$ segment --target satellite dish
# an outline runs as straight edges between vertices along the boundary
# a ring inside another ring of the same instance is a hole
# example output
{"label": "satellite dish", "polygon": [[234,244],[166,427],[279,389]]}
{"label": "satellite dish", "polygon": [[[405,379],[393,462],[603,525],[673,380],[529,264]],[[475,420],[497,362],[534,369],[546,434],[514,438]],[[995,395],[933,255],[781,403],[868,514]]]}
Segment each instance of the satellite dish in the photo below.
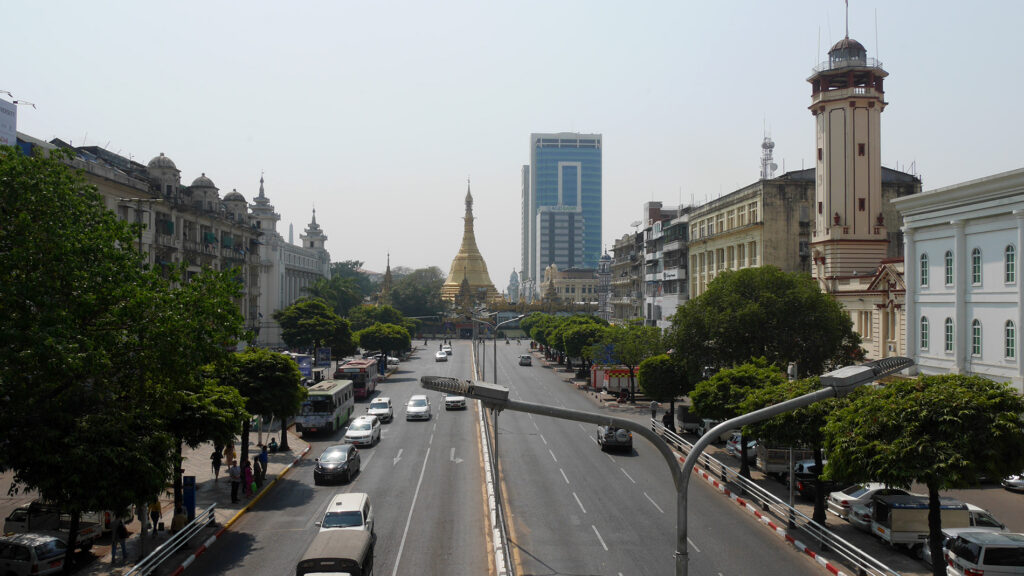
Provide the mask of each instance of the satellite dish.
{"label": "satellite dish", "polygon": [[779,166],[775,163],[771,163],[770,166],[770,170],[775,171],[778,167]]}
{"label": "satellite dish", "polygon": [[640,226],[642,223],[642,221],[638,220],[631,222],[630,226],[635,228],[636,227]]}

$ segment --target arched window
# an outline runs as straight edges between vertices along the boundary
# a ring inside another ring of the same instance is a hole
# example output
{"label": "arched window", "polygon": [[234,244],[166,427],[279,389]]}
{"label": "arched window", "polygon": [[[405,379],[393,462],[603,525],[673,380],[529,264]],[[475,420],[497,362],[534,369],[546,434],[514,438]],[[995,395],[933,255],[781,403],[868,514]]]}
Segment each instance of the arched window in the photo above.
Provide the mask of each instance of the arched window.
{"label": "arched window", "polygon": [[920,257],[920,287],[927,287],[929,283],[929,268],[928,255],[923,253]]}
{"label": "arched window", "polygon": [[973,319],[971,327],[971,352],[972,356],[981,356],[981,340],[982,336],[981,329],[981,324],[979,320]]}
{"label": "arched window", "polygon": [[946,251],[945,256],[945,286],[952,286],[954,281],[953,264],[953,255],[951,251]]}
{"label": "arched window", "polygon": [[1016,349],[1015,325],[1013,321],[1008,320],[1005,325],[1004,330],[1004,346],[1005,350],[1004,353],[1006,359],[1015,359],[1016,355],[1015,351]]}
{"label": "arched window", "polygon": [[1007,245],[1004,251],[1004,281],[1009,284],[1015,283],[1015,247],[1012,245]]}
{"label": "arched window", "polygon": [[927,317],[922,316],[920,320],[920,348],[923,350],[927,350],[929,346],[929,323]]}
{"label": "arched window", "polygon": [[971,253],[971,282],[975,285],[980,285],[982,281],[982,265],[981,252],[980,248],[974,248]]}
{"label": "arched window", "polygon": [[953,322],[951,318],[946,318],[945,323],[945,346],[944,348],[946,352],[952,352],[954,343],[954,327]]}

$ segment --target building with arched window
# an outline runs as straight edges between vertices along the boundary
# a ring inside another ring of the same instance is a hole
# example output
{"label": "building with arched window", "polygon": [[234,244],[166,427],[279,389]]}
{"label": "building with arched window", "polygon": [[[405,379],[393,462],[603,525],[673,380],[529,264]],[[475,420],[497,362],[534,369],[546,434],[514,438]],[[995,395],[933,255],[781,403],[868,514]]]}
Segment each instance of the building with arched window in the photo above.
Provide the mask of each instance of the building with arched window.
{"label": "building with arched window", "polygon": [[1017,328],[1024,320],[1021,304],[1024,288],[1016,275],[1016,255],[1024,241],[1024,168],[893,200],[903,219],[906,262],[918,263],[906,269],[906,323],[908,355],[916,361],[916,370],[923,374],[962,373],[979,375],[998,381],[1008,381],[1020,392],[1024,392],[1024,374]]}

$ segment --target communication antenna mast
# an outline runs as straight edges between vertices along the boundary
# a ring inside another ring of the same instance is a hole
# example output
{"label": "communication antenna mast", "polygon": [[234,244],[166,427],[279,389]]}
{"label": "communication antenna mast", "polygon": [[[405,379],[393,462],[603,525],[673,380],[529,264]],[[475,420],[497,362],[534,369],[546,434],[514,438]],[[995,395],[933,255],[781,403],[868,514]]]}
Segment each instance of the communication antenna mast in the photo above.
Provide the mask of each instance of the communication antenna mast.
{"label": "communication antenna mast", "polygon": [[761,159],[760,179],[764,180],[773,178],[778,165],[773,160],[773,150],[775,145],[771,137],[765,134],[761,146],[762,150]]}

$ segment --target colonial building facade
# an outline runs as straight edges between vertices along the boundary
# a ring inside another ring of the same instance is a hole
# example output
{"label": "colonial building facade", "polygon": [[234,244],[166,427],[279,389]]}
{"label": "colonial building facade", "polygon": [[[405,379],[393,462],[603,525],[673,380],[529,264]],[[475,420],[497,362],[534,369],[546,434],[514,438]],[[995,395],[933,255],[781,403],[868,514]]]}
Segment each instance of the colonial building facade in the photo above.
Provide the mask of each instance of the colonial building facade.
{"label": "colonial building facade", "polygon": [[1021,306],[1024,284],[1018,277],[1017,255],[1024,244],[1024,169],[1019,169],[895,200],[894,204],[903,216],[905,236],[906,322],[907,355],[915,361],[915,371],[924,374],[958,373],[979,375],[998,381],[1009,382],[1020,393],[1024,393],[1024,372],[1021,361],[1020,327],[1024,324],[1024,310]]}

